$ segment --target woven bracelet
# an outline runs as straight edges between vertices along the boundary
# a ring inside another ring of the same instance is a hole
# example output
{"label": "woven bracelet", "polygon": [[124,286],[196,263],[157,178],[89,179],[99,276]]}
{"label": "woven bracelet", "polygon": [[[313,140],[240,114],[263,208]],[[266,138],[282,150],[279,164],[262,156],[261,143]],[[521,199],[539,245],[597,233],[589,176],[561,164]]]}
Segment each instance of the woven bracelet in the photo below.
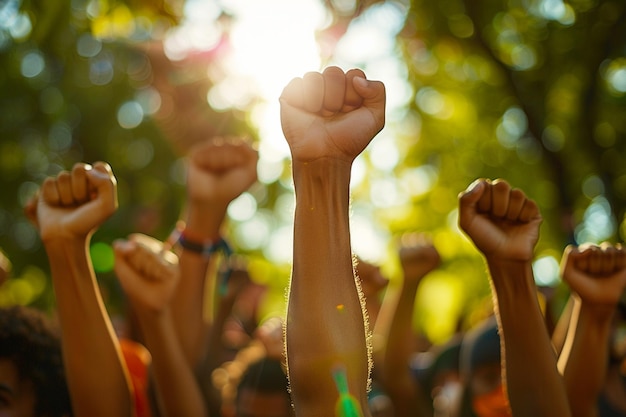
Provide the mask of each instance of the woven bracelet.
{"label": "woven bracelet", "polygon": [[233,253],[233,250],[226,240],[221,237],[216,241],[206,240],[202,242],[193,241],[186,237],[184,229],[178,236],[178,244],[185,249],[198,254],[207,259],[217,253],[221,253],[222,257],[218,270],[219,280],[219,291],[222,296],[226,293],[228,281],[232,272],[230,258]]}

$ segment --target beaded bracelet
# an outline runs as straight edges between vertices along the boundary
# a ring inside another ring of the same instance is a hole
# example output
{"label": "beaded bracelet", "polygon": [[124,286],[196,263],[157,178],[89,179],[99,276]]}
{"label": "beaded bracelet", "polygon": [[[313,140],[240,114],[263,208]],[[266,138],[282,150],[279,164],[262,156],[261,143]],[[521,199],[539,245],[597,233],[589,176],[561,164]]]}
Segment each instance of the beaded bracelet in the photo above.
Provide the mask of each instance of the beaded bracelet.
{"label": "beaded bracelet", "polygon": [[206,240],[202,242],[195,241],[186,236],[185,231],[183,231],[178,238],[178,242],[182,248],[186,249],[201,255],[206,258],[208,258],[216,252],[221,251],[229,255],[232,251],[227,242],[222,238],[214,242],[210,240]]}
{"label": "beaded bracelet", "polygon": [[217,241],[207,240],[200,242],[189,237],[186,231],[184,223],[179,223],[167,240],[178,244],[185,249],[200,255],[206,259],[217,253],[221,253],[222,257],[218,270],[219,282],[219,291],[222,296],[226,293],[228,281],[232,272],[230,260],[233,250],[227,241],[221,236]]}

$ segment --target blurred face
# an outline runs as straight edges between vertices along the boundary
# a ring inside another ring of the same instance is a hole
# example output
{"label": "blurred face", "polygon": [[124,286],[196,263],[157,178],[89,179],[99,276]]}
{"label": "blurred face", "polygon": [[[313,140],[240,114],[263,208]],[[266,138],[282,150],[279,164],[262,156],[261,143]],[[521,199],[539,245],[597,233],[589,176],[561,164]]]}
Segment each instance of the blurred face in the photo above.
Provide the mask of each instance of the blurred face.
{"label": "blurred face", "polygon": [[272,393],[266,393],[258,392],[252,389],[243,389],[239,396],[237,407],[236,417],[293,417],[292,409],[288,395],[282,392]]}
{"label": "blurred face", "polygon": [[33,417],[35,406],[35,396],[33,384],[29,381],[22,380],[15,365],[9,359],[3,358],[0,361],[0,417]]}
{"label": "blurred face", "polygon": [[480,417],[512,417],[506,394],[503,388],[501,376],[501,367],[499,363],[494,363],[480,366],[476,368],[470,380],[470,386],[472,394],[472,407],[475,413]]}

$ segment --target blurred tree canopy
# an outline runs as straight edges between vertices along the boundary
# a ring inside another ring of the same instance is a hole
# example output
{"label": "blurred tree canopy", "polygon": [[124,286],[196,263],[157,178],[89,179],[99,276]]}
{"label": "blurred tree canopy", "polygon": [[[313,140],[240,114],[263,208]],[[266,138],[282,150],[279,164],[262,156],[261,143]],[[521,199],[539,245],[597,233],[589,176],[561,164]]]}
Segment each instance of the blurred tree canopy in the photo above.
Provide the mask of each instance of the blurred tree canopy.
{"label": "blurred tree canopy", "polygon": [[[405,12],[405,23],[396,40],[397,51],[403,62],[411,96],[394,140],[402,158],[392,172],[402,190],[408,190],[409,204],[377,209],[372,220],[396,237],[413,230],[430,232],[446,263],[424,283],[419,295],[416,321],[434,341],[452,333],[458,321],[479,308],[489,291],[481,258],[456,228],[456,195],[478,177],[504,178],[539,202],[544,218],[535,271],[541,285],[556,286],[561,252],[568,243],[622,241],[626,232],[626,2],[618,0],[468,0],[356,1],[324,0],[324,4],[335,17],[334,23],[324,30],[342,34],[353,20],[370,8],[390,3]],[[0,170],[2,189],[0,208],[0,246],[14,263],[13,279],[0,290],[0,303],[34,304],[50,309],[53,297],[47,279],[47,259],[34,230],[22,214],[22,208],[43,178],[80,161],[110,161],[119,182],[120,210],[93,238],[92,257],[113,309],[123,299],[112,273],[111,241],[135,231],[165,239],[181,212],[184,198],[183,152],[198,139],[223,134],[258,136],[245,109],[216,110],[207,105],[207,93],[211,87],[205,68],[219,67],[221,42],[211,50],[188,54],[184,60],[172,61],[165,56],[161,41],[166,32],[180,23],[184,1],[104,0],[57,2],[0,0]],[[257,208],[271,216],[290,190],[281,180],[252,189]],[[286,271],[289,267],[264,265],[260,249],[247,251],[260,262],[266,276]],[[225,10],[213,22],[227,40],[229,15]],[[369,182],[355,191],[355,201],[367,200],[372,192]],[[285,160],[282,179],[289,177],[289,164]],[[368,175],[376,178],[375,168],[369,167]],[[390,261],[389,274],[398,274]]]}

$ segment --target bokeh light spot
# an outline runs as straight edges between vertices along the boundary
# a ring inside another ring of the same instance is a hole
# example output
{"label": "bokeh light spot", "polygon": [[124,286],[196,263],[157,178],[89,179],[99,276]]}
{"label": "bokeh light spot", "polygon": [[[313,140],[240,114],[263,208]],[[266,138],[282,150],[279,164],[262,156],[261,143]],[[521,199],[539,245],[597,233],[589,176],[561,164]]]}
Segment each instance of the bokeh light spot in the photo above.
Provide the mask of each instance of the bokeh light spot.
{"label": "bokeh light spot", "polygon": [[102,43],[100,40],[96,39],[89,33],[85,33],[78,38],[77,45],[77,52],[80,56],[88,58],[95,57],[102,49]]}
{"label": "bokeh light spot", "polygon": [[48,139],[50,149],[56,152],[61,152],[67,150],[72,144],[72,132],[70,127],[65,123],[61,122],[57,122],[50,127]]}
{"label": "bokeh light spot", "polygon": [[609,77],[609,81],[615,90],[621,93],[626,93],[626,68],[620,68],[611,72]]}
{"label": "bokeh light spot", "polygon": [[103,242],[98,242],[91,245],[90,250],[90,256],[92,260],[93,266],[95,271],[101,273],[106,273],[112,271],[114,266],[114,254],[113,250],[111,246]]}
{"label": "bokeh light spot", "polygon": [[140,105],[144,114],[147,115],[153,115],[160,109],[162,101],[161,97],[157,90],[151,87],[150,87],[139,90],[136,95],[136,100]]}
{"label": "bokeh light spot", "polygon": [[552,124],[546,127],[543,132],[541,138],[542,142],[546,149],[553,152],[557,152],[561,150],[565,143],[565,136],[562,130],[557,126]]}
{"label": "bokeh light spot", "polygon": [[551,287],[556,285],[559,281],[559,262],[552,256],[544,256],[537,259],[532,265],[535,281],[540,286],[544,286]]}
{"label": "bokeh light spot", "polygon": [[22,305],[27,305],[33,300],[34,296],[34,292],[32,288],[28,282],[22,279],[18,279],[10,281],[9,288],[11,296],[15,304]]}
{"label": "bokeh light spot", "polygon": [[26,39],[30,34],[32,30],[32,24],[30,19],[27,14],[20,13],[16,18],[11,26],[10,25],[9,31],[11,35],[14,39],[19,40]]}
{"label": "bokeh light spot", "polygon": [[511,55],[511,59],[516,70],[527,70],[532,68],[536,65],[537,59],[536,54],[533,48],[527,45],[520,44],[512,48]]}
{"label": "bokeh light spot", "polygon": [[24,77],[29,78],[33,78],[37,76],[44,70],[45,66],[45,61],[42,54],[38,51],[31,51],[25,55],[22,59],[21,64],[21,73]]}
{"label": "bokeh light spot", "polygon": [[282,264],[291,262],[293,251],[293,227],[290,225],[285,225],[275,229],[272,234],[272,238],[269,240],[268,245],[264,246],[263,251],[264,256],[270,261]]}
{"label": "bokeh light spot", "polygon": [[257,250],[263,247],[268,242],[271,231],[270,224],[272,219],[266,212],[257,212],[252,219],[238,224],[234,227],[234,237],[238,247],[244,250]]}
{"label": "bokeh light spot", "polygon": [[378,170],[390,172],[398,163],[400,158],[399,151],[392,138],[387,137],[385,138],[381,137],[370,144],[369,156],[372,163]]}
{"label": "bokeh light spot", "polygon": [[587,198],[592,199],[605,193],[605,189],[604,184],[599,176],[593,175],[586,178],[585,179],[582,184],[582,192]]}
{"label": "bokeh light spot", "polygon": [[228,216],[236,221],[245,221],[251,219],[254,215],[257,209],[257,203],[254,197],[248,192],[244,192],[238,197],[232,201],[228,208]]}
{"label": "bokeh light spot", "polygon": [[98,58],[93,58],[90,63],[90,67],[89,78],[92,84],[101,86],[109,84],[112,80],[114,75],[114,70],[112,62],[108,58],[104,57]]}
{"label": "bokeh light spot", "polygon": [[120,126],[126,129],[131,129],[136,127],[140,125],[143,120],[144,114],[143,110],[141,106],[138,102],[134,101],[129,101],[122,104],[119,109],[117,115],[118,122]]}

